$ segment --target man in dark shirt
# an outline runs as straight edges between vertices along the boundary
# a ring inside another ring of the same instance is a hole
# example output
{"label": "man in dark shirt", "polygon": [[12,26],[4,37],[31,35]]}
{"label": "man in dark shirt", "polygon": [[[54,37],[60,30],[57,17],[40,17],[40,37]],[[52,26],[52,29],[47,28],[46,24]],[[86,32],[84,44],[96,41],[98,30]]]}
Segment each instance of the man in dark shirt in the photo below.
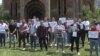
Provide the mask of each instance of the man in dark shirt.
{"label": "man in dark shirt", "polygon": [[9,26],[10,38],[10,40],[9,45],[10,43],[9,47],[13,47],[11,46],[15,47],[15,37],[16,33],[15,35],[16,31],[16,24],[13,19],[12,21],[11,19],[11,22]]}
{"label": "man in dark shirt", "polygon": [[47,35],[47,31],[45,26],[44,25],[44,21],[41,20],[40,23],[40,25],[37,30],[37,35],[39,39],[39,42],[41,50],[43,49],[43,44],[44,46],[47,52],[47,50],[48,50],[46,41]]}
{"label": "man in dark shirt", "polygon": [[[27,35],[27,31],[28,31],[28,26],[25,19],[22,19],[22,24],[19,26],[19,38],[18,41],[19,41],[19,49],[21,47],[21,44],[23,42],[23,50],[27,49],[25,47],[26,47],[26,42],[25,42],[25,39]],[[21,42],[21,41],[23,41]]]}

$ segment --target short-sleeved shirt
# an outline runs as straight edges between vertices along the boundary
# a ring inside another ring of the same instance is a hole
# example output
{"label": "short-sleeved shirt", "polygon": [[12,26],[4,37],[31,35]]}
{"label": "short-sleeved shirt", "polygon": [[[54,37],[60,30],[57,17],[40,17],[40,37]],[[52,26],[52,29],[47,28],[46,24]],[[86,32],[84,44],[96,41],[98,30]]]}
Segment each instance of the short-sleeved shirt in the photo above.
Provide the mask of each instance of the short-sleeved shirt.
{"label": "short-sleeved shirt", "polygon": [[17,27],[16,24],[11,24],[10,23],[9,28],[10,33],[14,33],[13,32],[16,28]]}

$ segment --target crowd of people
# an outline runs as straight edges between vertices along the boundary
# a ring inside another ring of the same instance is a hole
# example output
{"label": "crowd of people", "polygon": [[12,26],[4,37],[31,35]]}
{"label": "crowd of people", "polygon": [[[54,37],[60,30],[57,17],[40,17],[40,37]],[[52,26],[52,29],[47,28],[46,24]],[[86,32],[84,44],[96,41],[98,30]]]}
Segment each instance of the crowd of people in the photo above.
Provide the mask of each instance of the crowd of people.
{"label": "crowd of people", "polygon": [[[48,50],[48,48],[51,47],[55,46],[57,48],[56,52],[60,52],[60,48],[62,51],[62,53],[65,53],[65,46],[69,46],[71,51],[71,54],[73,54],[74,46],[74,41],[75,43],[75,44],[78,55],[82,55],[80,53],[80,42],[82,43],[81,46],[83,49],[85,45],[85,41],[87,38],[90,46],[90,56],[92,56],[93,47],[95,46],[96,56],[99,56],[99,52],[100,38],[99,34],[100,30],[100,23],[99,21],[95,19],[94,18],[92,22],[88,21],[90,20],[85,19],[83,20],[79,18],[66,18],[66,20],[61,20],[63,19],[56,20],[54,17],[50,19],[51,18],[45,17],[44,20],[39,20],[39,18],[34,16],[33,19],[27,19],[29,20],[24,19],[20,19],[19,21],[14,20],[10,20],[10,22],[5,22],[4,20],[0,20],[0,46],[2,47],[6,45],[7,39],[8,37],[9,41],[9,48],[13,48],[14,47],[15,49],[16,45],[15,46],[17,40],[18,44],[18,47],[21,48],[21,44],[23,44],[23,50],[25,50],[27,45],[25,44],[29,43],[31,48],[32,49],[37,50],[38,45],[39,43],[40,50],[43,50],[44,47],[47,52]],[[94,37],[93,39],[92,37],[90,38],[88,37],[89,33],[89,31],[97,31],[98,33],[98,38]]]}

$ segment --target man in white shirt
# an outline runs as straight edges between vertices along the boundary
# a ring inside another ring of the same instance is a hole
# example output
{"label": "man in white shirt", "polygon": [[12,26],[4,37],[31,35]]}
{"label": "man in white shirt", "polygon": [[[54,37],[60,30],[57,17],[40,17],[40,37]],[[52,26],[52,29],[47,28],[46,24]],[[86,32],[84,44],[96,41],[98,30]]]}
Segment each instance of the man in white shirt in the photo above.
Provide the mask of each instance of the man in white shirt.
{"label": "man in white shirt", "polygon": [[2,47],[2,45],[5,46],[6,42],[5,40],[6,36],[6,30],[8,29],[4,23],[3,20],[1,20],[0,25],[0,43]]}
{"label": "man in white shirt", "polygon": [[57,22],[56,22],[54,17],[53,17],[51,22],[49,22],[50,27],[49,27],[48,31],[49,29],[49,33],[50,41],[49,39],[50,43],[50,46],[52,46],[54,41],[55,35],[54,31],[56,30],[54,29],[56,25],[57,27]]}
{"label": "man in white shirt", "polygon": [[78,21],[79,23],[77,24],[81,27],[78,29],[80,29],[78,33],[78,35],[81,39],[82,43],[82,47],[84,47],[85,37],[85,25],[84,25],[82,20],[80,18]]}
{"label": "man in white shirt", "polygon": [[33,20],[35,24],[37,21],[37,17],[35,16],[33,16],[32,22]]}
{"label": "man in white shirt", "polygon": [[44,26],[48,28],[49,26],[48,18],[46,16],[44,19]]}
{"label": "man in white shirt", "polygon": [[35,20],[34,23],[37,29],[40,25],[40,21],[39,18],[36,18],[36,22]]}
{"label": "man in white shirt", "polygon": [[88,32],[90,28],[90,22],[86,19],[82,22],[85,27],[85,36],[89,37],[88,36]]}

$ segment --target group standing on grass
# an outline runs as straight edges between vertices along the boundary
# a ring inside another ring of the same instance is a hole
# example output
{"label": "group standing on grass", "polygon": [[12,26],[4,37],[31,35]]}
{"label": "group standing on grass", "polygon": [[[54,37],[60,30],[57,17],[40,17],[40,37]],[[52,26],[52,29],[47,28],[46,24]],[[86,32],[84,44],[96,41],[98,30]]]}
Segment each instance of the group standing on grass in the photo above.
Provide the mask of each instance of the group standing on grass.
{"label": "group standing on grass", "polygon": [[82,48],[84,48],[85,44],[86,37],[89,37],[87,38],[90,46],[90,56],[92,56],[93,47],[95,46],[96,56],[99,56],[99,52],[100,38],[100,22],[96,20],[93,20],[93,21],[91,24],[89,20],[85,19],[83,20],[79,18],[69,18],[65,19],[62,17],[63,18],[59,18],[59,20],[55,20],[54,16],[52,19],[51,19],[47,17],[44,18],[44,20],[39,20],[39,18],[34,16],[33,19],[27,19],[29,20],[22,19],[18,21],[16,20],[12,20],[8,23],[3,20],[0,20],[0,46],[2,47],[6,45],[7,38],[8,36],[9,42],[9,48],[16,47],[16,41],[18,41],[18,47],[20,48],[23,43],[23,50],[25,50],[27,45],[25,44],[29,43],[31,48],[32,49],[37,50],[38,42],[40,47],[40,48],[42,51],[44,47],[47,52],[48,50],[49,45],[51,47],[55,46],[57,47],[57,51],[55,52],[60,52],[60,48],[62,51],[62,53],[65,53],[65,49],[64,51],[65,46],[69,46],[71,51],[71,54],[73,54],[74,41],[75,43],[75,44],[78,55],[82,55],[80,53],[79,47],[80,49],[79,44],[81,39],[82,46],[81,44]]}

